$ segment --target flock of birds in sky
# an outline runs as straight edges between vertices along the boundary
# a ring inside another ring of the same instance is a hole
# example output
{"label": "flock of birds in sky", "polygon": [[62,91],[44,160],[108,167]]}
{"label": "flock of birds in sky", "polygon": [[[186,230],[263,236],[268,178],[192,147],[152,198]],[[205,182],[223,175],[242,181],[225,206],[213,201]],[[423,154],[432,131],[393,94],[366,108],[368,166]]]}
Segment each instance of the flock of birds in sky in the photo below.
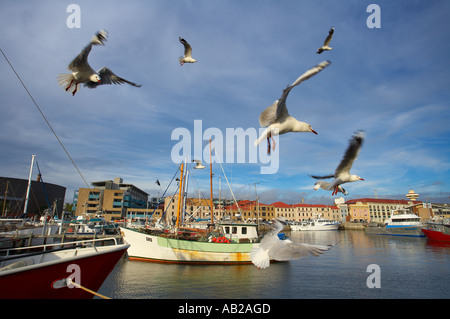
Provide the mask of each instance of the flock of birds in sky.
{"label": "flock of birds in sky", "polygon": [[[286,105],[286,101],[289,94],[292,89],[320,72],[332,63],[329,61],[324,61],[315,66],[304,73],[284,89],[280,98],[262,112],[259,118],[260,125],[267,128],[254,143],[256,145],[260,144],[264,139],[267,139],[268,145],[268,154],[270,154],[271,148],[271,139],[273,143],[272,149],[275,149],[275,142],[272,136],[284,134],[290,132],[309,132],[317,134],[308,123],[300,121],[289,115]],[[99,30],[94,36],[86,47],[73,59],[67,69],[73,72],[69,74],[59,74],[57,79],[59,85],[63,87],[66,92],[71,92],[74,96],[79,89],[78,86],[82,83],[85,87],[94,88],[106,84],[121,84],[125,83],[137,87],[142,86],[115,75],[108,67],[104,67],[96,71],[89,65],[88,57],[93,45],[103,45],[107,39],[108,33],[104,30]],[[315,183],[314,190],[323,189],[332,191],[332,196],[340,192],[347,196],[348,192],[339,185],[364,179],[356,175],[350,174],[350,170],[354,161],[357,157],[364,139],[364,132],[359,131],[354,134],[351,140],[342,160],[333,174],[322,176],[311,175],[311,177],[320,180]],[[192,57],[192,48],[188,42],[179,36],[179,41],[184,47],[184,55],[179,58],[180,67],[186,63],[194,63],[198,61]],[[317,54],[332,50],[330,45],[334,32],[334,27],[331,28],[322,46],[317,50]],[[321,179],[334,178],[331,183],[321,180]]]}
{"label": "flock of birds in sky", "polygon": [[[293,132],[309,132],[317,134],[308,123],[300,121],[289,115],[286,105],[287,97],[292,89],[320,72],[332,63],[325,60],[304,73],[284,89],[280,98],[262,112],[259,118],[260,125],[267,128],[253,144],[257,145],[267,138],[269,155],[271,151],[271,139],[273,143],[272,149],[276,148],[273,136]],[[109,84],[121,84],[125,83],[137,87],[141,86],[116,75],[107,66],[96,71],[88,64],[88,56],[93,46],[103,45],[107,39],[108,33],[104,30],[99,30],[94,36],[86,47],[73,60],[68,67],[70,74],[59,74],[57,79],[60,86],[73,95],[79,90],[78,86],[82,84],[88,88],[95,88],[100,85]],[[317,256],[330,249],[332,246],[301,244],[295,244],[289,240],[280,240],[278,234],[284,225],[285,221],[279,218],[273,221],[274,230],[263,238],[258,248],[251,252],[252,262],[259,268],[265,268],[269,266],[270,260],[276,260],[280,261],[297,259],[310,254]],[[333,196],[340,192],[347,196],[347,191],[341,187],[341,184],[365,179],[349,173],[355,159],[357,158],[365,136],[364,131],[357,131],[350,140],[343,158],[334,173],[322,176],[310,175],[313,179],[318,179],[314,186],[314,190],[322,189],[332,191]],[[187,63],[193,63],[198,62],[192,56],[192,48],[186,40],[179,36],[179,41],[184,47],[184,55],[179,58],[180,67]],[[329,31],[323,45],[317,50],[317,54],[332,50],[330,45],[334,32],[334,26]],[[331,182],[322,181],[333,178]]]}

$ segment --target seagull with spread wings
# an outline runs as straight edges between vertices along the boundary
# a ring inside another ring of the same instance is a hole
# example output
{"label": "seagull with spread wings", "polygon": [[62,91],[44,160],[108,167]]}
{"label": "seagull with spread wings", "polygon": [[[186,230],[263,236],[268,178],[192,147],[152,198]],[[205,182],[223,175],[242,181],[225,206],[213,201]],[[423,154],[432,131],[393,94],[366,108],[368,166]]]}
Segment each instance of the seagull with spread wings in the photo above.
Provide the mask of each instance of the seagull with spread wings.
{"label": "seagull with spread wings", "polygon": [[313,130],[310,124],[300,121],[289,115],[286,105],[286,100],[290,91],[296,86],[320,72],[332,62],[329,61],[324,61],[304,73],[292,84],[287,86],[284,90],[280,99],[275,101],[273,104],[268,107],[260,114],[259,120],[261,127],[268,127],[254,143],[254,145],[259,145],[266,137],[268,142],[268,154],[270,154],[270,138],[274,142],[273,149],[275,146],[275,142],[272,137],[274,135],[279,135],[291,132],[311,132],[317,135],[317,132]]}
{"label": "seagull with spread wings", "polygon": [[317,245],[302,243],[295,243],[288,239],[281,240],[278,235],[286,223],[283,218],[278,218],[273,220],[273,230],[265,235],[262,239],[259,245],[254,247],[250,254],[252,263],[260,269],[266,268],[270,266],[270,260],[281,261],[287,261],[299,259],[309,255],[318,256],[329,250],[334,245]]}
{"label": "seagull with spread wings", "polygon": [[364,139],[366,134],[362,131],[357,131],[353,136],[349,142],[349,144],[343,158],[340,163],[336,169],[334,174],[323,176],[310,176],[316,179],[321,179],[334,178],[327,190],[333,190],[332,195],[336,195],[339,190],[339,185],[349,182],[354,182],[360,180],[364,181],[364,179],[357,175],[350,174],[350,170],[354,162],[358,156]]}
{"label": "seagull with spread wings", "polygon": [[64,87],[66,92],[70,91],[72,88],[72,96],[79,90],[77,85],[83,83],[85,87],[91,88],[95,88],[100,85],[107,84],[118,84],[127,83],[133,86],[138,87],[142,86],[126,80],[114,74],[109,68],[105,67],[96,72],[91,67],[88,62],[88,57],[93,45],[104,45],[104,41],[106,41],[108,33],[104,30],[101,30],[95,34],[91,41],[69,65],[67,69],[73,72],[70,74],[58,74],[58,84],[63,87]]}
{"label": "seagull with spread wings", "polygon": [[320,54],[325,51],[329,51],[332,50],[332,46],[331,48],[329,45],[334,33],[334,27],[331,27],[330,31],[329,29],[329,33],[324,42],[323,46],[318,49],[317,54]]}
{"label": "seagull with spread wings", "polygon": [[184,39],[180,37],[179,38],[180,43],[182,43],[184,47],[184,56],[183,56],[179,58],[180,66],[181,66],[185,63],[194,63],[198,61],[194,59],[193,59],[191,55],[192,55],[192,48],[188,42]]}

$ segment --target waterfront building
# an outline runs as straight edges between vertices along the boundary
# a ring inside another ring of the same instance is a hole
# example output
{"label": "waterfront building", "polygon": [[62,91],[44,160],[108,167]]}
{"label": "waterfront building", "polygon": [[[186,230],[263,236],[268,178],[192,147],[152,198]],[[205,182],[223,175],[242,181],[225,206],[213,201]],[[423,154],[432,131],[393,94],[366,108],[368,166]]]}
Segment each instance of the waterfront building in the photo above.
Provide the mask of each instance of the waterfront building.
{"label": "waterfront building", "polygon": [[280,201],[278,202],[273,203],[270,205],[274,208],[275,218],[281,217],[288,221],[295,221],[296,219],[296,213],[297,209],[296,209],[295,205],[290,205]]}
{"label": "waterfront building", "polygon": [[427,206],[430,207],[431,207],[433,217],[437,217],[439,219],[445,219],[450,218],[450,204],[434,204],[428,203]]}
{"label": "waterfront building", "polygon": [[225,207],[224,215],[225,219],[229,219],[234,220],[240,220],[256,222],[257,221],[267,221],[271,220],[276,217],[274,206],[262,203],[258,201],[242,200],[237,203]]}
{"label": "waterfront building", "polygon": [[[187,214],[186,218],[190,218],[191,216],[193,220],[207,221],[211,219],[211,199],[195,198],[186,198],[185,203],[180,203],[181,206],[186,205],[184,210]],[[174,194],[176,195],[165,197],[164,200],[164,218],[166,223],[171,221],[174,222],[176,221],[178,209],[178,202],[179,194]],[[213,211],[215,219],[220,218],[218,210],[213,207]]]}
{"label": "waterfront building", "polygon": [[330,220],[340,221],[342,220],[340,210],[337,206],[333,205],[332,206],[319,204],[294,204],[295,209],[295,213],[293,221],[303,221],[312,220],[319,217]]}
{"label": "waterfront building", "polygon": [[353,199],[349,200],[345,203],[348,207],[348,214],[347,221],[357,221],[372,222],[383,223],[390,215],[392,210],[397,209],[401,209],[408,208],[417,204],[423,205],[421,201],[413,201],[397,199],[366,198],[361,198],[359,199]]}
{"label": "waterfront building", "polygon": [[74,195],[73,203],[76,208],[75,213],[76,216],[91,215],[101,214],[107,221],[121,219],[131,214],[144,216],[147,213],[153,211],[149,208],[148,197],[148,193],[131,184],[123,183],[122,178],[118,177],[113,180],[101,181],[91,183],[94,188],[80,188]]}
{"label": "waterfront building", "polygon": [[[62,186],[50,183],[44,182],[40,174],[37,179],[31,181],[30,186],[29,198],[26,217],[30,217],[36,215],[42,215],[45,209],[49,208],[54,209],[54,213],[60,215],[63,210],[66,188]],[[24,213],[25,200],[28,186],[28,180],[8,177],[0,177],[0,193],[1,217],[21,217]]]}
{"label": "waterfront building", "polygon": [[342,197],[338,198],[337,197],[334,201],[336,207],[338,207],[340,216],[340,220],[343,222],[345,222],[348,215],[348,207],[346,203],[345,204],[345,199]]}

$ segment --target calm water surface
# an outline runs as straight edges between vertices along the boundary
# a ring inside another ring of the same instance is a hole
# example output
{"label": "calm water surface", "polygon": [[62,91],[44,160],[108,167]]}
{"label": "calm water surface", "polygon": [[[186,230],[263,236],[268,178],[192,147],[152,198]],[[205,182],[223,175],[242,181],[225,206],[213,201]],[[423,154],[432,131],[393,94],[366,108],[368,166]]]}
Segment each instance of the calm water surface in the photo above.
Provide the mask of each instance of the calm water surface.
{"label": "calm water surface", "polygon": [[[98,292],[111,298],[190,299],[254,299],[353,298],[450,298],[450,244],[431,242],[425,238],[384,236],[367,234],[363,231],[346,231],[307,232],[293,232],[287,233],[294,242],[322,244],[339,243],[328,252],[318,257],[312,256],[289,262],[271,264],[268,269],[259,269],[252,265],[232,266],[173,265],[121,260]],[[378,265],[381,271],[380,288],[367,288],[367,279],[373,272],[367,272],[367,267],[372,264]]]}

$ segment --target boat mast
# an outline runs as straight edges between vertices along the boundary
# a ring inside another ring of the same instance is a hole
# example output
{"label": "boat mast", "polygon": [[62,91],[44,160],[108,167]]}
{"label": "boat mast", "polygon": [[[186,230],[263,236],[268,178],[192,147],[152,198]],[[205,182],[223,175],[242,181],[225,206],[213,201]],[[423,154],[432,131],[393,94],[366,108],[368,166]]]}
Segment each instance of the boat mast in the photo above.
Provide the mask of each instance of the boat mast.
{"label": "boat mast", "polygon": [[181,164],[180,173],[179,191],[178,206],[177,211],[176,230],[178,233],[180,218],[181,200],[182,191],[183,185],[183,177],[184,163]]}
{"label": "boat mast", "polygon": [[5,214],[5,208],[8,191],[8,188],[9,180],[6,180],[6,188],[4,196],[3,206],[2,211],[2,217],[3,217],[7,216]]}
{"label": "boat mast", "polygon": [[209,140],[210,148],[210,188],[211,206],[210,205],[211,213],[211,224],[214,224],[213,217],[213,194],[212,177],[212,166],[211,143],[211,139]]}
{"label": "boat mast", "polygon": [[29,195],[31,186],[31,182],[32,172],[35,156],[36,155],[32,155],[32,159],[30,169],[28,184],[26,196],[24,210],[24,218],[26,218],[28,203],[29,199]]}

